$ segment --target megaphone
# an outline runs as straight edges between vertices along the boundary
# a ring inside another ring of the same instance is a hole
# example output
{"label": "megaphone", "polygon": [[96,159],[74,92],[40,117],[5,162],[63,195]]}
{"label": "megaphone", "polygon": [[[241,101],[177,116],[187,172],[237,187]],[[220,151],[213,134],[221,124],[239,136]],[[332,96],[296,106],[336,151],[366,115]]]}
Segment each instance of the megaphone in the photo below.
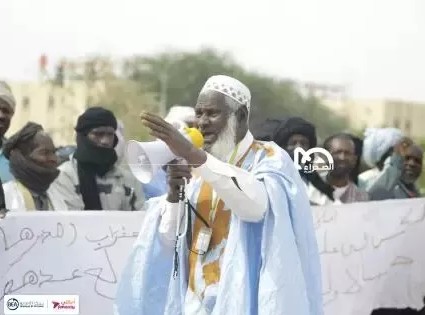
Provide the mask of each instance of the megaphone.
{"label": "megaphone", "polygon": [[[130,140],[127,145],[127,159],[129,167],[136,179],[145,184],[149,183],[153,178],[158,170],[164,165],[165,165],[177,157],[168,147],[166,143],[161,140],[159,140],[148,142],[139,142],[134,140]],[[195,128],[181,128],[179,131],[190,141],[192,142],[195,147],[202,148],[204,143],[203,137],[199,130]]]}

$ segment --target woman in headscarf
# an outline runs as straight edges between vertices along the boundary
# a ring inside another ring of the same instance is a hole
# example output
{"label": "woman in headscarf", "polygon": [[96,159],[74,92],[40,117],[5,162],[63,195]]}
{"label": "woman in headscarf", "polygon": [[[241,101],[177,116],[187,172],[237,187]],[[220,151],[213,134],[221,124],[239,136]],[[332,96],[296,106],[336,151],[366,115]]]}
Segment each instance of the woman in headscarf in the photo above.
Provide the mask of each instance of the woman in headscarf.
{"label": "woman in headscarf", "polygon": [[[295,148],[300,147],[306,151],[311,148],[316,147],[317,143],[316,131],[314,125],[300,117],[290,117],[286,119],[268,119],[255,131],[254,129],[254,137],[259,140],[266,141],[273,141],[286,151],[293,160]],[[319,174],[315,171],[308,173],[300,171],[300,175],[306,185],[311,205],[320,205],[329,204],[334,202],[333,191],[334,191],[333,187],[326,183]]]}
{"label": "woman in headscarf", "polygon": [[55,190],[50,190],[50,185],[59,176],[59,171],[57,168],[57,158],[55,152],[55,147],[50,136],[44,132],[43,127],[33,122],[29,122],[18,132],[6,141],[3,148],[4,155],[10,161],[10,170],[15,179],[3,185],[5,196],[6,208],[13,211],[32,210],[67,210],[66,205]]}

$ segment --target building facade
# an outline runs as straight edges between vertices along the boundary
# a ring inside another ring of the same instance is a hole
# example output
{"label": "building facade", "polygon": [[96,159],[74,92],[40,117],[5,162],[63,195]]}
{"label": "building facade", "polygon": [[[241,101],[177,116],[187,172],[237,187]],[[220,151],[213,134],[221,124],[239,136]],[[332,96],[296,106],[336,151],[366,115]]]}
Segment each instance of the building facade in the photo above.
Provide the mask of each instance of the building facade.
{"label": "building facade", "polygon": [[425,125],[422,120],[422,117],[425,117],[425,104],[412,102],[391,100],[369,100],[351,99],[346,101],[340,110],[336,110],[334,105],[325,100],[322,102],[327,106],[332,109],[341,116],[347,119],[351,129],[358,131],[362,131],[366,128],[371,127],[393,127],[401,129],[405,135],[417,139],[425,139]]}
{"label": "building facade", "polygon": [[41,124],[44,128],[51,136],[56,146],[67,145],[75,143],[75,136],[74,129],[78,116],[87,109],[87,104],[92,103],[95,96],[94,89],[87,86],[84,81],[73,81],[60,85],[47,82],[9,82],[17,103],[15,114],[12,120],[11,126],[7,135],[9,136],[17,131],[25,125],[28,121],[32,121]]}
{"label": "building facade", "polygon": [[425,103],[412,102],[399,100],[391,100],[379,99],[372,100],[352,98],[348,96],[348,90],[346,87],[337,85],[328,85],[312,83],[298,83],[299,90],[303,95],[314,96],[320,100],[326,106],[335,113],[348,121],[350,129],[360,132],[369,127],[393,127],[401,129],[407,136],[417,139],[425,139],[425,126],[422,117],[425,117]]}

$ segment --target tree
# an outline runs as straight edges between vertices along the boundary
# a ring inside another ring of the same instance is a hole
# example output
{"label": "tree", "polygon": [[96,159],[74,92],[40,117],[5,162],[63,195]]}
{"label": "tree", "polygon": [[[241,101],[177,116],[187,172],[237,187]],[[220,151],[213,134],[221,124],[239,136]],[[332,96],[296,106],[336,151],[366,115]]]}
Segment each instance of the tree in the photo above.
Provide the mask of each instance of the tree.
{"label": "tree", "polygon": [[164,76],[168,89],[165,91],[167,100],[166,109],[176,104],[193,106],[195,103],[200,90],[210,75],[220,74],[236,75],[243,70],[234,64],[227,55],[220,55],[210,50],[205,50],[200,53],[187,53],[161,54],[157,56],[151,57],[136,56],[129,59],[125,62],[123,74],[128,78],[142,83],[149,89],[159,95],[163,92]]}
{"label": "tree", "polygon": [[82,77],[88,85],[93,86],[100,82],[105,86],[102,93],[102,101],[115,111],[117,115],[125,117],[126,127],[130,135],[144,135],[137,116],[142,109],[149,109],[164,115],[169,108],[175,104],[194,106],[200,90],[207,79],[213,75],[222,74],[236,77],[250,88],[252,99],[251,125],[255,126],[270,117],[302,116],[316,125],[319,137],[325,137],[333,133],[341,131],[346,124],[344,120],[333,113],[312,96],[303,97],[293,81],[275,78],[248,71],[235,62],[232,56],[209,49],[205,49],[198,52],[169,52],[151,56],[136,56],[125,58],[118,64],[110,58],[103,56],[93,56],[84,61],[83,73]]}
{"label": "tree", "polygon": [[167,53],[149,57],[137,56],[126,59],[123,75],[128,79],[139,82],[151,92],[157,95],[166,94],[156,100],[159,102],[167,100],[166,109],[176,104],[194,106],[200,90],[205,82],[210,76],[220,74],[229,75],[237,78],[250,88],[252,96],[252,102],[251,124],[255,125],[262,122],[269,117],[301,116],[317,125],[318,134],[324,136],[341,130],[345,124],[344,120],[335,115],[316,99],[311,97],[305,98],[300,94],[292,81],[288,80],[278,80],[274,78],[247,71],[235,62],[230,55],[217,53],[209,48],[198,52]]}
{"label": "tree", "polygon": [[141,123],[139,116],[143,110],[157,112],[158,110],[158,105],[155,99],[155,95],[145,90],[139,83],[135,81],[117,78],[115,79],[111,79],[104,82],[104,87],[98,96],[97,103],[113,111],[117,118],[121,120],[125,127],[125,136],[129,139],[146,140],[148,136],[147,130]]}
{"label": "tree", "polygon": [[158,112],[158,104],[156,100],[156,95],[144,87],[144,83],[139,81],[124,78],[121,73],[122,63],[107,56],[94,55],[81,60],[75,61],[68,61],[68,65],[71,69],[69,75],[70,79],[84,81],[88,89],[87,106],[91,106],[100,105],[113,111],[117,118],[124,122],[126,137],[143,140],[148,137],[146,129],[142,126],[138,115],[144,110]]}

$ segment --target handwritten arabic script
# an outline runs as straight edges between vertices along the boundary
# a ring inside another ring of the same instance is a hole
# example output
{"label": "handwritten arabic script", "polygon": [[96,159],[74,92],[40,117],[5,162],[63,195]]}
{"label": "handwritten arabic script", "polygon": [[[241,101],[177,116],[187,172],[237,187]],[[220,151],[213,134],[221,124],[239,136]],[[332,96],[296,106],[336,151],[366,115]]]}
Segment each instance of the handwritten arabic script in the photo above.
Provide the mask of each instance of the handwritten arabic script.
{"label": "handwritten arabic script", "polygon": [[421,250],[421,243],[425,236],[425,200],[421,199],[362,203],[339,206],[314,208],[314,220],[322,267],[323,296],[326,315],[340,314],[370,314],[374,308],[383,307],[415,307],[419,309],[423,306],[422,300],[425,295],[425,252]]}
{"label": "handwritten arabic script", "polygon": [[[425,291],[425,254],[420,243],[425,237],[425,199],[377,202],[313,208],[313,215],[322,266],[323,295],[326,315],[369,315],[372,309],[380,307],[408,306],[420,308]],[[98,212],[92,213],[52,213],[36,213],[14,214],[0,221],[0,301],[8,294],[75,294],[80,295],[81,315],[97,314],[113,315],[112,305],[119,277],[142,224],[143,213]]]}
{"label": "handwritten arabic script", "polygon": [[134,242],[138,236],[144,213],[126,213],[114,212],[103,214],[75,213],[77,214],[55,212],[48,215],[32,214],[13,214],[0,222],[0,303],[5,295],[18,294],[79,294],[82,305],[87,305],[85,312],[90,315],[99,313],[98,309],[89,310],[91,304],[97,307],[107,301],[110,309],[105,315],[112,312],[112,304],[119,276]]}

